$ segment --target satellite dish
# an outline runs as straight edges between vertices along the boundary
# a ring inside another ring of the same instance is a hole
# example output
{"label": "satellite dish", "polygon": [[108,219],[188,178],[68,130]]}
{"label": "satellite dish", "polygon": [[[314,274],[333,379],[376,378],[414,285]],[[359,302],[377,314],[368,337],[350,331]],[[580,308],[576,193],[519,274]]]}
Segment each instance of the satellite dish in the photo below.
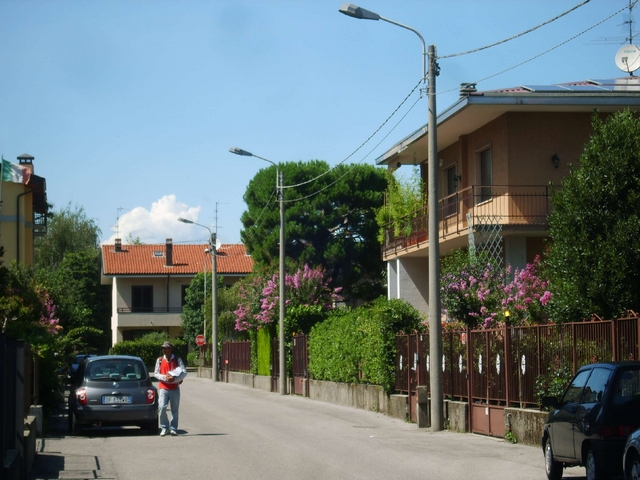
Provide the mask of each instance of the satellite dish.
{"label": "satellite dish", "polygon": [[640,68],[640,49],[635,45],[631,44],[629,45],[625,45],[619,49],[615,57],[615,62],[617,67],[624,72],[631,73]]}
{"label": "satellite dish", "polygon": [[216,238],[215,245],[216,250],[218,250],[221,246],[222,245],[220,240]]}

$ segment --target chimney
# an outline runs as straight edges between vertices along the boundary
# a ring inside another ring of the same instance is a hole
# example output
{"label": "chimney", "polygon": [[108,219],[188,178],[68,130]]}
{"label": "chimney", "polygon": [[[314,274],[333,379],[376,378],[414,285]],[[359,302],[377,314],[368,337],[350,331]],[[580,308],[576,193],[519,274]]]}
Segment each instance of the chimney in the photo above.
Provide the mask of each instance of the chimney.
{"label": "chimney", "polygon": [[476,83],[461,83],[460,88],[460,95],[459,93],[460,98],[468,97],[471,93],[473,93],[477,92],[476,85]]}
{"label": "chimney", "polygon": [[166,265],[164,266],[170,267],[168,266],[173,266],[172,253],[172,239],[167,237],[166,242],[166,252],[165,256],[166,260]]}
{"label": "chimney", "polygon": [[32,156],[26,153],[17,157],[17,158],[19,162],[20,166],[26,167],[28,169],[33,173],[33,161],[35,157]]}
{"label": "chimney", "polygon": [[122,252],[122,248],[121,239],[117,238],[115,240],[115,252]]}

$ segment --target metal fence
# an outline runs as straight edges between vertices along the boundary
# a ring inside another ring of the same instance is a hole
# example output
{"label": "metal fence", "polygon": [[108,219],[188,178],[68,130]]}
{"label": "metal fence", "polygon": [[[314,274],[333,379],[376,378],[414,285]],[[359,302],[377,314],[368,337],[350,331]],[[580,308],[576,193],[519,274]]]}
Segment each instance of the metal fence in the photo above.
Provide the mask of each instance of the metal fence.
{"label": "metal fence", "polygon": [[247,340],[245,341],[223,342],[222,345],[222,369],[229,371],[234,371],[248,373],[251,371],[251,342]]}
{"label": "metal fence", "polygon": [[[1,469],[2,475],[15,475],[17,470],[24,470],[22,463],[25,457],[24,446],[24,419],[29,413],[31,404],[38,404],[38,386],[39,366],[37,355],[33,355],[29,344],[22,340],[9,339],[0,333],[0,451],[5,468]],[[7,460],[10,451],[17,452],[21,462],[12,463]]]}
{"label": "metal fence", "polygon": [[[621,319],[517,327],[509,326],[493,329],[446,331],[442,334],[443,368],[443,394],[449,398],[478,403],[526,408],[537,406],[541,394],[553,379],[572,375],[577,369],[586,364],[602,361],[632,360],[640,358],[640,342],[638,338],[640,319],[634,312]],[[413,334],[409,335],[398,335],[396,339],[396,391],[412,394],[417,385],[429,385],[429,334]]]}
{"label": "metal fence", "polygon": [[[595,362],[640,359],[640,317],[632,311],[622,319],[515,327],[511,326],[490,329],[442,331],[442,383],[444,396],[456,400],[495,405],[526,408],[538,406],[539,396],[554,378],[570,376],[583,365]],[[416,392],[418,385],[430,385],[429,354],[429,333],[396,336],[395,387],[396,392],[411,394]],[[230,371],[251,372],[251,346],[249,341],[223,343],[222,363],[224,369]],[[293,379],[308,379],[308,336],[298,335],[293,339],[292,358]],[[272,375],[277,379],[277,357],[278,339],[274,339],[272,347],[273,360]]]}

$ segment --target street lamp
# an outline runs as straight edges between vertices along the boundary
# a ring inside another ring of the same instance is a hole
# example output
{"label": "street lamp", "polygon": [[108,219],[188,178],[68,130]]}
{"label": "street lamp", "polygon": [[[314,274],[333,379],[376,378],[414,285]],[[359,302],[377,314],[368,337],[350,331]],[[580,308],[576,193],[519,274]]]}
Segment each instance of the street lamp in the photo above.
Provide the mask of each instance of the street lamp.
{"label": "street lamp", "polygon": [[[181,217],[177,220],[183,223],[197,225],[207,229],[210,235],[209,240],[209,249],[204,251],[210,253],[212,258],[212,285],[211,289],[212,295],[212,378],[214,382],[218,382],[218,374],[219,370],[218,365],[218,322],[217,299],[217,276],[216,243],[216,236],[209,227]],[[204,271],[206,280],[206,270],[205,273]]]}
{"label": "street lamp", "polygon": [[272,161],[236,147],[232,147],[229,151],[237,155],[254,157],[270,163],[275,167],[277,176],[276,187],[279,191],[280,215],[280,237],[279,260],[279,276],[280,280],[279,303],[279,369],[280,373],[279,378],[279,391],[281,395],[286,395],[286,366],[284,320],[285,314],[285,267],[284,263],[285,255],[285,232],[284,209],[284,185],[283,172],[279,171],[277,164]]}
{"label": "street lamp", "polygon": [[422,59],[423,72],[422,81],[424,85],[428,81],[426,88],[428,99],[428,227],[429,249],[429,269],[428,273],[429,289],[429,299],[428,314],[429,318],[430,358],[431,421],[431,430],[438,431],[444,429],[442,376],[438,373],[442,371],[442,354],[440,294],[440,271],[438,217],[438,178],[437,155],[436,83],[435,78],[439,71],[436,59],[436,50],[435,45],[430,45],[427,51],[423,37],[418,31],[406,25],[394,21],[352,4],[346,3],[340,7],[339,11],[345,15],[360,19],[373,20],[381,20],[414,32],[421,39],[423,52]]}
{"label": "street lamp", "polygon": [[[203,291],[204,295],[204,301],[206,302],[207,291],[206,262],[206,256],[210,253],[210,249],[208,248],[204,250],[205,255],[203,264],[204,280],[204,287]],[[206,313],[203,317],[203,334],[206,338]]]}

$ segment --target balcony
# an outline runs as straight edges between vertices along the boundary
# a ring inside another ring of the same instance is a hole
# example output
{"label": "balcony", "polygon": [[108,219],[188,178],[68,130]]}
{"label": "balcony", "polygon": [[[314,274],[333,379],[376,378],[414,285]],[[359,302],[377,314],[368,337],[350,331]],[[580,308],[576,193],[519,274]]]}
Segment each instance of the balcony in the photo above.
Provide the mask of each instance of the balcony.
{"label": "balcony", "polygon": [[124,307],[120,307],[116,309],[119,314],[128,313],[182,313],[182,307],[136,307],[132,308]]}
{"label": "balcony", "polygon": [[[501,225],[503,231],[512,231],[524,233],[546,231],[548,227],[547,217],[550,210],[550,190],[548,186],[522,186],[510,185],[504,186],[492,185],[490,186],[472,186],[441,199],[438,204],[439,220],[439,238],[442,253],[464,245],[469,232],[469,227],[475,228],[490,221]],[[391,224],[385,228],[384,243],[382,247],[382,256],[385,261],[394,257],[412,253],[418,256],[426,256],[428,251],[428,205],[414,214],[413,219],[407,219],[409,234],[396,235]]]}

